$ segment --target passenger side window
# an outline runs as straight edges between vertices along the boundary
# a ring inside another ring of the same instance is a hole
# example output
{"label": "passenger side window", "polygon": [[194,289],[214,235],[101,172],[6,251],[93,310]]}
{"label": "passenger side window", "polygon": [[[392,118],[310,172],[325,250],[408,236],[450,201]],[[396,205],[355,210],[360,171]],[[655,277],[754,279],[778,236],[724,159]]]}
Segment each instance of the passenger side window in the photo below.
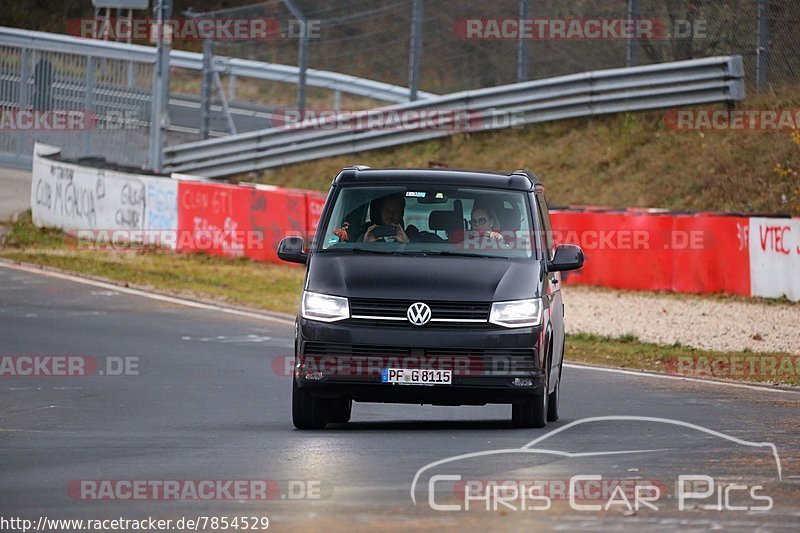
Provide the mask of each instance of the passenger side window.
{"label": "passenger side window", "polygon": [[538,206],[541,225],[545,233],[544,240],[548,253],[548,257],[551,261],[554,258],[555,250],[554,238],[551,223],[549,212],[544,194],[541,192],[536,192],[536,197]]}

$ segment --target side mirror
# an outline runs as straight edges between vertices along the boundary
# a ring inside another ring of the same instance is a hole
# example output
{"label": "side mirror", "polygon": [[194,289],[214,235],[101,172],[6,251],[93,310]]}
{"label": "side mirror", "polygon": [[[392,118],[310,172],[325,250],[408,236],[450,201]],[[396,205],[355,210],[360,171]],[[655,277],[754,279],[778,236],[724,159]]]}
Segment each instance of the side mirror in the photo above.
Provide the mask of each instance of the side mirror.
{"label": "side mirror", "polygon": [[582,249],[576,245],[565,244],[557,246],[554,257],[552,261],[548,261],[547,266],[548,271],[568,271],[580,269],[584,264],[584,255]]}
{"label": "side mirror", "polygon": [[303,264],[307,263],[308,258],[308,254],[303,251],[304,245],[304,240],[302,237],[293,236],[289,237],[285,237],[280,241],[277,252],[279,258],[284,261]]}

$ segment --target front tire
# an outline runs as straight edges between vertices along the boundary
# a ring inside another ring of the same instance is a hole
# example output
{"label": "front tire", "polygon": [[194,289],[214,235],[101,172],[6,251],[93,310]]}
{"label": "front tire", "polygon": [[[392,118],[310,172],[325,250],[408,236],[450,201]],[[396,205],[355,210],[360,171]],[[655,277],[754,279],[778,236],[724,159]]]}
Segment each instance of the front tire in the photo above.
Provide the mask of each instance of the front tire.
{"label": "front tire", "polygon": [[541,428],[546,426],[549,411],[548,407],[549,393],[548,395],[547,377],[545,377],[541,392],[535,393],[523,403],[517,404],[512,404],[512,420],[514,427],[521,428]]}
{"label": "front tire", "polygon": [[554,422],[559,419],[559,405],[560,393],[561,373],[563,362],[562,362],[555,377],[556,381],[555,387],[552,393],[550,393],[548,400],[547,421]]}
{"label": "front tire", "polygon": [[348,398],[333,400],[329,403],[329,411],[328,418],[330,423],[345,423],[350,422],[352,410],[352,400]]}
{"label": "front tire", "polygon": [[296,380],[292,378],[292,417],[294,426],[298,429],[322,429],[328,424],[328,413],[325,405],[320,399],[314,398],[308,390],[298,387]]}
{"label": "front tire", "polygon": [[[552,359],[552,340],[548,348],[548,352],[549,356],[545,359],[543,382],[540,391],[534,394],[523,403],[517,404],[512,404],[512,420],[514,427],[521,428],[542,428],[546,426],[547,422],[550,418],[551,410],[549,406],[549,401],[552,395],[549,392],[549,380],[551,371],[550,362]],[[557,416],[557,403],[556,405],[556,418]]]}

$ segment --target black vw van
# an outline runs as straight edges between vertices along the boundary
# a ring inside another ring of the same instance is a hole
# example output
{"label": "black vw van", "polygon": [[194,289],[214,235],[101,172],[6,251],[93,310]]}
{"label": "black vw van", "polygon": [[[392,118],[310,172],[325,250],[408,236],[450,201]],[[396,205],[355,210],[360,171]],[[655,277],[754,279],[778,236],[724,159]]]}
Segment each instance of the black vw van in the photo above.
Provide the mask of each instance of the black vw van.
{"label": "black vw van", "polygon": [[314,239],[307,252],[301,237],[286,237],[277,250],[281,260],[308,264],[296,331],[292,406],[294,426],[304,430],[349,421],[353,401],[446,405],[511,404],[515,427],[541,427],[557,418],[564,343],[563,307],[560,272],[581,268],[584,260],[580,247],[569,245],[555,246],[543,187],[534,174],[522,170],[507,174],[446,170],[383,170],[355,167],[343,169],[334,179]]}

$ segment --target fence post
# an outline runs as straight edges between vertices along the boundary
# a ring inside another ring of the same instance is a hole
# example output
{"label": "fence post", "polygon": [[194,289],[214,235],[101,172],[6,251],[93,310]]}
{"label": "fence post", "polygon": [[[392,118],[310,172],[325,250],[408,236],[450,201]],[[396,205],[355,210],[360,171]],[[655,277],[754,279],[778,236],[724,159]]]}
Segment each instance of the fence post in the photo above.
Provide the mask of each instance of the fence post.
{"label": "fence post", "polygon": [[232,101],[236,99],[237,89],[237,78],[235,74],[229,74],[228,79],[228,100]]}
{"label": "fence post", "polygon": [[307,79],[308,57],[308,30],[305,19],[303,19],[303,33],[300,40],[298,53],[299,67],[299,73],[297,99],[297,108],[302,118],[306,105],[306,91]]}
{"label": "fence post", "polygon": [[213,40],[210,36],[206,35],[203,40],[202,82],[201,87],[200,126],[200,136],[203,140],[208,139],[210,131],[210,122],[212,93],[213,73],[213,64],[214,44]]}
{"label": "fence post", "polygon": [[[131,89],[134,85],[134,65],[132,61],[127,61],[127,87]],[[133,27],[133,9],[128,9],[127,12],[128,17],[127,18],[128,23],[131,28]],[[129,31],[127,36],[126,41],[129,46],[132,42],[132,36],[133,32]]]}
{"label": "fence post", "polygon": [[337,90],[334,91],[333,98],[333,109],[335,112],[339,112],[341,108],[341,91],[337,89]]}
{"label": "fence post", "polygon": [[408,80],[409,86],[409,100],[413,101],[417,99],[418,95],[422,41],[422,29],[423,7],[422,0],[412,0],[412,12],[410,34],[410,44]]}
{"label": "fence post", "polygon": [[212,77],[219,97],[221,102],[223,113],[227,122],[229,133],[235,135],[237,132],[236,126],[228,105],[221,79],[218,72],[214,71]]}
{"label": "fence post", "polygon": [[25,110],[30,104],[30,87],[29,83],[31,72],[31,55],[29,49],[23,48],[20,53],[20,63],[19,94],[19,108]]}
{"label": "fence post", "polygon": [[[23,48],[20,53],[20,73],[18,99],[18,111],[26,111],[31,102],[31,90],[29,85],[29,81],[31,73],[31,54],[28,48]],[[22,154],[24,145],[24,134],[22,129],[19,129],[17,135],[16,157],[20,158]]]}
{"label": "fence post", "polygon": [[760,93],[766,90],[768,81],[767,74],[769,55],[769,0],[758,0],[757,33],[757,63],[756,68],[757,90]]}
{"label": "fence post", "polygon": [[[524,37],[523,32],[520,31],[517,46],[517,83],[529,80],[528,52],[528,46],[527,41]],[[519,0],[519,18],[522,20],[530,18],[530,0]]]}
{"label": "fence post", "polygon": [[34,59],[33,80],[33,109],[40,110],[48,110],[52,109],[52,103],[53,67],[51,62],[43,53],[41,59]]}
{"label": "fence post", "polygon": [[[637,53],[638,43],[635,37],[627,40],[626,67],[632,67],[637,65]],[[639,4],[639,0],[628,0],[627,16],[628,20],[640,19]]]}
{"label": "fence post", "polygon": [[83,113],[89,115],[84,117],[84,129],[83,134],[84,138],[83,155],[87,156],[91,155],[91,135],[94,124],[93,101],[95,86],[95,62],[93,56],[87,56],[86,61],[85,86],[84,107]]}
{"label": "fence post", "polygon": [[167,35],[165,40],[166,27],[164,21],[171,16],[172,8],[172,0],[156,0],[155,12],[157,24],[157,48],[153,74],[153,87],[151,105],[150,136],[149,151],[149,163],[152,170],[160,171],[163,166],[163,155],[162,150],[164,142],[164,133],[161,128],[166,128],[168,120],[169,74],[169,64],[171,35]]}
{"label": "fence post", "polygon": [[281,0],[284,5],[302,26],[302,33],[298,48],[298,63],[299,71],[296,107],[303,117],[306,105],[306,91],[308,58],[308,36],[309,30],[307,24],[307,20],[302,12],[295,4],[293,0]]}

